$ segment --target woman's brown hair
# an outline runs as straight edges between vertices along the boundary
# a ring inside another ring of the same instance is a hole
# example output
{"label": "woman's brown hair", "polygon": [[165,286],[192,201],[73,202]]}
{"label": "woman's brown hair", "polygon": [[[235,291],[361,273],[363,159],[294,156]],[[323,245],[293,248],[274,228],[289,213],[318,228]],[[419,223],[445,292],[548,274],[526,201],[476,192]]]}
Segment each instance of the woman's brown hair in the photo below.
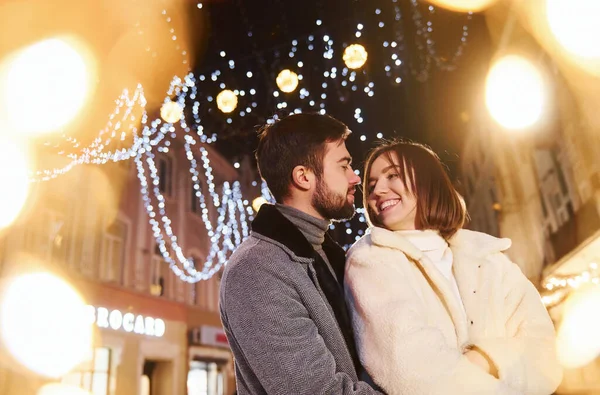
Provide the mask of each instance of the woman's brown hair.
{"label": "woman's brown hair", "polygon": [[403,141],[391,141],[373,149],[368,155],[365,166],[363,200],[368,222],[373,226],[383,227],[368,204],[370,193],[369,178],[373,162],[383,154],[391,166],[395,164],[399,177],[405,186],[416,198],[416,209],[415,228],[419,230],[433,229],[439,232],[442,237],[449,239],[463,226],[467,216],[466,208],[463,199],[453,186],[444,166],[437,155],[429,148],[421,144]]}

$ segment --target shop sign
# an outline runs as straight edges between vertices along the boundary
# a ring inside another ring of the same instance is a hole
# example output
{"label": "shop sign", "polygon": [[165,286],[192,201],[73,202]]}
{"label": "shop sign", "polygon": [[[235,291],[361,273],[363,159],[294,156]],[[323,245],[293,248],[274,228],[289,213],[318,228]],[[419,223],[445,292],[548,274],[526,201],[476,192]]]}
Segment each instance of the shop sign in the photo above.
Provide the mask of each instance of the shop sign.
{"label": "shop sign", "polygon": [[116,309],[110,310],[106,308],[88,305],[86,313],[90,319],[91,322],[95,323],[98,327],[107,329],[118,330],[122,330],[126,332],[157,337],[162,337],[166,331],[166,324],[162,319],[139,315],[128,312],[124,313]]}
{"label": "shop sign", "polygon": [[191,343],[195,344],[225,348],[229,348],[229,344],[225,333],[222,328],[213,326],[200,326],[192,329],[191,334]]}

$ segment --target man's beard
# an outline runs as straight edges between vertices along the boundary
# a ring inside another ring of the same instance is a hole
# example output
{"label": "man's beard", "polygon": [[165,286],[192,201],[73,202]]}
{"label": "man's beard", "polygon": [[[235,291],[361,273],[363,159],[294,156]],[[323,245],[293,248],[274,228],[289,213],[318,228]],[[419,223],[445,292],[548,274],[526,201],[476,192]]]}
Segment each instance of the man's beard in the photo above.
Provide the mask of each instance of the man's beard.
{"label": "man's beard", "polygon": [[354,204],[349,202],[346,193],[342,195],[331,190],[326,186],[323,180],[319,180],[315,193],[312,200],[312,204],[316,211],[324,218],[330,220],[349,220],[354,216],[355,212]]}

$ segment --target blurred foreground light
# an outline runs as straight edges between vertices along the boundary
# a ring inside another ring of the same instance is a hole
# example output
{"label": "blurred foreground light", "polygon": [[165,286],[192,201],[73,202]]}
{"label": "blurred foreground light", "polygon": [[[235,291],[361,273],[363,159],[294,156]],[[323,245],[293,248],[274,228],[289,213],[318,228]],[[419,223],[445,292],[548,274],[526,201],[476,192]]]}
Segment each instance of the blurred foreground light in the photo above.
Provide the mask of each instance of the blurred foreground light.
{"label": "blurred foreground light", "polygon": [[343,59],[347,67],[351,69],[359,69],[367,62],[368,54],[364,46],[357,44],[352,44],[346,48],[343,55]]}
{"label": "blurred foreground light", "polygon": [[461,12],[478,12],[483,10],[489,7],[499,0],[428,0],[428,2],[436,6],[447,9],[452,11]]}
{"label": "blurred foreground light", "polygon": [[0,184],[9,187],[0,194],[0,230],[10,225],[17,217],[21,211],[26,201],[29,190],[28,169],[28,161],[24,150],[18,145],[11,141],[0,138]]}
{"label": "blurred foreground light", "polygon": [[293,92],[298,86],[299,82],[298,75],[294,72],[287,69],[283,69],[278,75],[276,79],[276,83],[280,90],[284,92],[289,93]]}
{"label": "blurred foreground light", "polygon": [[90,392],[84,390],[73,386],[62,384],[56,383],[52,383],[43,386],[39,390],[36,395],[91,395]]}
{"label": "blurred foreground light", "polygon": [[223,90],[218,94],[216,99],[218,108],[224,113],[230,113],[234,111],[237,106],[238,102],[237,95],[233,91],[229,90]]}
{"label": "blurred foreground light", "polygon": [[15,278],[9,283],[1,300],[0,315],[0,330],[5,346],[14,357],[27,368],[43,376],[57,378],[65,374],[86,358],[91,349],[92,341],[92,324],[85,313],[85,303],[75,290],[65,281],[49,273],[38,272],[22,275]]}
{"label": "blurred foreground light", "polygon": [[263,204],[267,203],[267,201],[264,197],[260,196],[260,197],[255,198],[252,203],[252,207],[255,212],[258,212],[260,208]]}
{"label": "blurred foreground light", "polygon": [[535,66],[529,61],[522,57],[514,55],[508,55],[498,60],[492,67],[487,77],[486,84],[486,105],[493,118],[504,127],[510,129],[521,129],[531,126],[541,117],[547,99],[543,78]]}
{"label": "blurred foreground light", "polygon": [[563,319],[557,335],[557,348],[559,360],[564,367],[571,368],[576,368],[584,366],[596,359],[600,352],[600,316],[597,311],[600,311],[600,286],[595,285],[587,287],[574,291],[570,297],[564,302]]}
{"label": "blurred foreground light", "polygon": [[177,103],[178,102],[169,101],[164,103],[161,107],[160,112],[161,117],[165,122],[173,124],[181,120],[183,114],[183,110],[182,106]]}
{"label": "blurred foreground light", "polygon": [[546,0],[546,13],[550,29],[557,40],[567,51],[575,55],[586,58],[600,58],[600,1],[596,0]]}
{"label": "blurred foreground light", "polygon": [[83,48],[76,48],[65,40],[54,38],[36,43],[20,51],[7,59],[7,63],[2,65],[2,74],[0,78],[0,122],[5,131],[33,134],[55,131],[64,126],[76,116],[85,103],[91,86],[90,65],[83,53]]}

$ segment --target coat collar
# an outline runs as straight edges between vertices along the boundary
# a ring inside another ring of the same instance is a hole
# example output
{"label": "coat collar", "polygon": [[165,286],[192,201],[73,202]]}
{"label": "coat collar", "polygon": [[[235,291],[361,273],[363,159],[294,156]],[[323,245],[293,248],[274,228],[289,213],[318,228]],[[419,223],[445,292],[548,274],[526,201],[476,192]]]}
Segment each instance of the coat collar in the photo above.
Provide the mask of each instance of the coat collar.
{"label": "coat collar", "polygon": [[[461,229],[448,241],[452,250],[463,250],[477,256],[481,257],[498,252],[506,251],[511,245],[511,240],[507,238],[499,238],[483,233]],[[405,237],[395,232],[382,228],[374,227],[370,229],[372,242],[381,246],[397,249],[403,252],[411,258],[419,261],[423,256],[423,252],[416,247]]]}
{"label": "coat collar", "polygon": [[[283,245],[289,249],[296,257],[312,259],[315,257],[315,250],[299,229],[282,214],[274,205],[268,204],[263,204],[252,223],[252,231]],[[335,255],[333,260],[344,259],[345,254],[342,248],[326,233],[323,248],[327,255],[331,254]]]}

